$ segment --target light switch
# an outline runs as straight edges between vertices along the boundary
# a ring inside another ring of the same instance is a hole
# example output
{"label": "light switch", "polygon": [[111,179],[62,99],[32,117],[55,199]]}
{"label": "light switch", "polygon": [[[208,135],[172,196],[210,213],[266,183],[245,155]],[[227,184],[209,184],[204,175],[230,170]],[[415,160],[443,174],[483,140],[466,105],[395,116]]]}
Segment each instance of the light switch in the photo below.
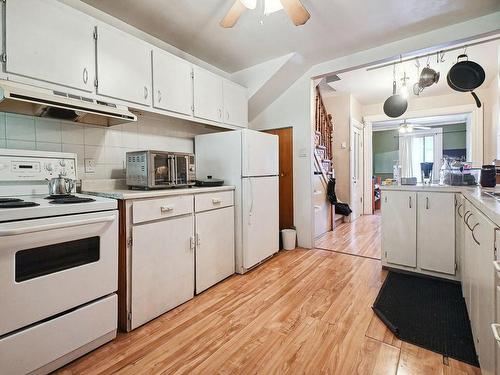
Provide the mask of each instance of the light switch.
{"label": "light switch", "polygon": [[341,149],[346,149],[347,147],[347,143],[346,142],[342,142],[341,145]]}
{"label": "light switch", "polygon": [[95,173],[95,159],[94,159],[89,158],[84,160],[85,169],[85,173]]}

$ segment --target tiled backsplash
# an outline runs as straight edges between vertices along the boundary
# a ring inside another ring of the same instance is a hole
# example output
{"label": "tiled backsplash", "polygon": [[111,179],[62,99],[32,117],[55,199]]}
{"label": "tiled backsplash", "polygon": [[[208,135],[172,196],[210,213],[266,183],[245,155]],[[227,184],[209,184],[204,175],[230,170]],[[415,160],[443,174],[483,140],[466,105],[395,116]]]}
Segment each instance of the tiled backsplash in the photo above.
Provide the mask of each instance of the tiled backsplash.
{"label": "tiled backsplash", "polygon": [[[71,152],[77,154],[78,166],[78,175],[79,179],[124,178],[125,153],[129,151],[151,149],[184,152],[193,152],[194,146],[193,137],[198,134],[213,132],[210,128],[187,121],[167,117],[160,119],[156,118],[140,117],[137,123],[130,123],[107,128],[102,126],[82,125],[70,122],[0,112],[0,148]],[[95,173],[84,173],[84,159],[95,159]]]}

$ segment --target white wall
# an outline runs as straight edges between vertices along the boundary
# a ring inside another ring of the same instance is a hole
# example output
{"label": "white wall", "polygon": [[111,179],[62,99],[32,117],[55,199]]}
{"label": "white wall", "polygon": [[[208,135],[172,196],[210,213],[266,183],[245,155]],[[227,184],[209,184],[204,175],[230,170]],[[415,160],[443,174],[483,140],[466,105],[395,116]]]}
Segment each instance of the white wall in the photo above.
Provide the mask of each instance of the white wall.
{"label": "white wall", "polygon": [[[295,206],[294,213],[298,234],[299,245],[305,247],[311,247],[313,243],[313,233],[312,180],[312,161],[311,157],[313,113],[311,82],[311,77],[317,77],[341,70],[372,63],[402,54],[435,46],[497,30],[500,23],[500,11],[483,17],[411,37],[316,65],[309,70],[279,97],[259,114],[250,124],[250,128],[257,129],[269,129],[284,126],[293,126],[294,136],[294,200]],[[306,157],[300,156],[301,150]]]}
{"label": "white wall", "polygon": [[[70,152],[77,154],[77,171],[79,179],[95,179],[124,178],[125,169],[125,153],[129,151],[151,149],[165,150],[183,152],[193,152],[195,135],[214,131],[208,127],[173,118],[156,119],[140,117],[137,123],[118,125],[108,128],[100,126],[80,125],[72,122],[62,121],[5,113],[0,112],[0,148]],[[96,163],[95,173],[84,173],[84,158],[94,158]]]}

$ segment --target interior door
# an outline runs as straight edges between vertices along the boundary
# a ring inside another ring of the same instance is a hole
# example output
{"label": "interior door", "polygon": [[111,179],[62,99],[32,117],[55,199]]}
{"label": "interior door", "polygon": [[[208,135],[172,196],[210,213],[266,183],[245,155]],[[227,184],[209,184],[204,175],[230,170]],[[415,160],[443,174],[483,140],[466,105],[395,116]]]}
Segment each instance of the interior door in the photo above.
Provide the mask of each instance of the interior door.
{"label": "interior door", "polygon": [[154,88],[153,93],[153,101],[154,107],[187,115],[191,115],[192,111],[193,98],[192,85],[192,67],[190,63],[164,51],[158,50],[153,50],[153,84]]}
{"label": "interior door", "polygon": [[132,313],[131,330],[135,328],[194,297],[194,251],[192,247],[194,220],[192,215],[189,215],[140,225],[135,225],[132,230],[133,238],[133,244],[131,262],[132,266],[131,289],[131,309]]}
{"label": "interior door", "polygon": [[246,88],[239,85],[228,80],[224,80],[223,83],[224,115],[224,123],[246,128],[248,125],[248,101]]}
{"label": "interior door", "polygon": [[353,124],[351,127],[351,180],[351,202],[352,212],[350,216],[351,221],[357,219],[363,212],[363,133],[361,129]]}
{"label": "interior door", "polygon": [[196,293],[200,293],[220,281],[235,273],[234,226],[234,207],[226,207],[228,208],[218,209],[196,214],[196,237],[197,241],[196,250]]}
{"label": "interior door", "polygon": [[417,197],[418,203],[417,226],[417,242],[418,264],[421,269],[454,275],[455,273],[455,209],[454,203],[455,197],[453,193],[419,192]]}
{"label": "interior door", "polygon": [[290,228],[294,225],[293,198],[293,128],[284,128],[282,129],[270,130],[265,132],[279,136],[278,137],[279,149],[279,209],[280,213],[279,216],[280,230]]}
{"label": "interior door", "polygon": [[97,67],[98,81],[97,94],[144,105],[151,105],[151,83],[152,77],[151,70],[151,47],[145,42],[110,26],[101,24],[98,28],[97,53]]}
{"label": "interior door", "polygon": [[381,208],[382,214],[382,251],[387,262],[410,267],[416,267],[416,222],[417,218],[416,211],[416,193],[403,191],[383,191]]}
{"label": "interior door", "polygon": [[243,259],[243,266],[248,269],[273,254],[279,251],[279,246],[279,183],[277,175],[272,177],[242,178],[242,195]]}
{"label": "interior door", "polygon": [[194,76],[193,85],[194,109],[194,116],[203,119],[219,122],[223,122],[223,87],[222,78],[197,66],[193,66],[193,71]]}
{"label": "interior door", "polygon": [[278,137],[273,135],[251,130],[242,130],[242,175],[246,177],[259,176],[272,176],[278,174],[279,164],[278,160],[279,156],[278,143]]}
{"label": "interior door", "polygon": [[94,88],[95,49],[93,36],[94,22],[92,18],[66,5],[54,0],[27,0],[17,1],[6,1],[6,19],[5,27],[7,60],[6,65],[6,72],[91,92]]}

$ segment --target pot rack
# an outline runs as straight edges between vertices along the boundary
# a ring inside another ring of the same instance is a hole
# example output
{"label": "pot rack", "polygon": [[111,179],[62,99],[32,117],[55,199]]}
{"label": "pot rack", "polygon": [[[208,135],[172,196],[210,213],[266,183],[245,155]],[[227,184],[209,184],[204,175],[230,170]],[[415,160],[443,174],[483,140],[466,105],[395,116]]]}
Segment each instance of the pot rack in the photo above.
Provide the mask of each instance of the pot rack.
{"label": "pot rack", "polygon": [[399,60],[395,60],[384,64],[367,68],[366,71],[371,71],[380,69],[410,61],[417,60],[423,58],[429,58],[438,55],[440,60],[443,61],[442,57],[445,53],[457,50],[466,49],[470,47],[487,43],[500,39],[500,35],[496,37],[487,39],[454,47],[443,49],[428,53],[415,56],[408,58],[402,58],[401,54]]}

